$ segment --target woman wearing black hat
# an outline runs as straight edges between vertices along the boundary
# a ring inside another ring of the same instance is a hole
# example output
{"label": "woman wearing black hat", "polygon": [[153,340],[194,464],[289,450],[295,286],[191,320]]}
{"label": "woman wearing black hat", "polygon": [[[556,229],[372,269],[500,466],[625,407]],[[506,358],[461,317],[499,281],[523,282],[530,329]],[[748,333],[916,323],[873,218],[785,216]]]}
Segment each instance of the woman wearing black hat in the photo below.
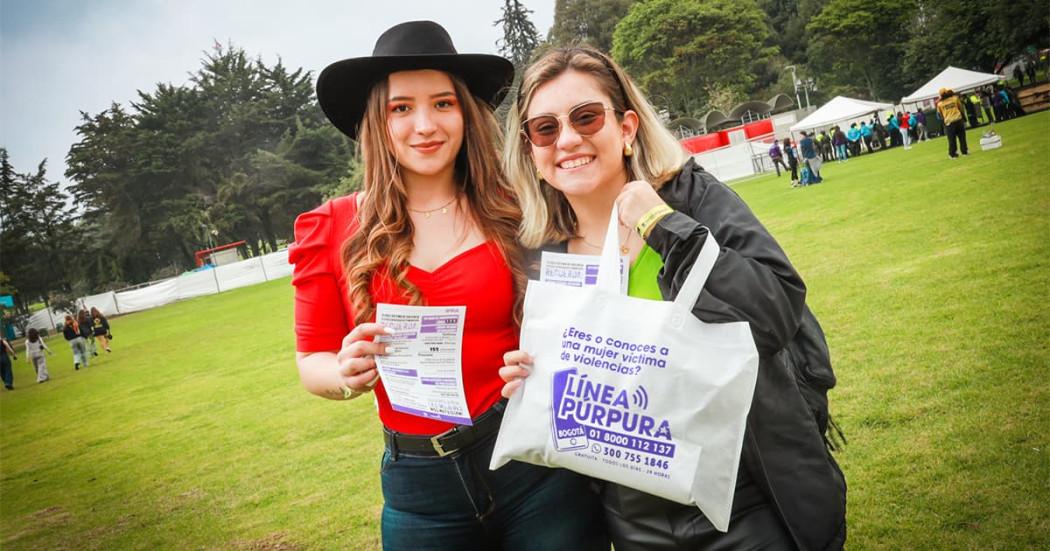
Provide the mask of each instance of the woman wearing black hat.
{"label": "woman wearing black hat", "polygon": [[[297,359],[302,383],[312,394],[341,401],[374,390],[386,444],[381,471],[383,493],[382,536],[385,549],[608,549],[597,500],[586,479],[570,472],[513,462],[495,472],[487,469],[503,408],[498,373],[504,353],[517,347],[524,272],[516,236],[521,217],[513,192],[499,169],[498,130],[491,108],[502,97],[514,71],[511,64],[500,56],[457,54],[445,30],[433,22],[409,22],[392,27],[379,38],[371,57],[342,60],[327,67],[317,79],[318,102],[332,123],[360,144],[365,172],[363,192],[331,201],[297,219],[289,260],[295,264]],[[461,358],[463,389],[472,424],[456,424],[395,409],[377,370],[374,356],[386,353],[386,345],[372,339],[391,332],[375,322],[376,305],[382,303],[465,307]]]}

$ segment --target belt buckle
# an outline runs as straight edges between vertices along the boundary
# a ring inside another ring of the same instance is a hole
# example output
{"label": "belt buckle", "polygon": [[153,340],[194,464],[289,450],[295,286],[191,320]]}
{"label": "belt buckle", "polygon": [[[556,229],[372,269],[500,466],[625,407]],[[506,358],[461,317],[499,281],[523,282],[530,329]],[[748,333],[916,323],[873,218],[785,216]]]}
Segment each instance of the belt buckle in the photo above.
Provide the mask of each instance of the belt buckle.
{"label": "belt buckle", "polygon": [[450,450],[446,451],[440,442],[439,439],[456,433],[458,428],[454,427],[440,434],[432,436],[430,439],[431,444],[434,450],[438,455],[438,457],[444,457],[453,453],[458,450]]}

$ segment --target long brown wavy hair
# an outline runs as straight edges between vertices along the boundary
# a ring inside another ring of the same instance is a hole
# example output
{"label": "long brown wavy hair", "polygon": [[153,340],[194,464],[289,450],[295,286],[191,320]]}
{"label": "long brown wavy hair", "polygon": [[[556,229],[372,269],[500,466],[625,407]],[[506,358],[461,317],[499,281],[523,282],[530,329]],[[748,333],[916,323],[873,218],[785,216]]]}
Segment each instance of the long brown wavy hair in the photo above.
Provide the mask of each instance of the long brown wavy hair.
{"label": "long brown wavy hair", "polygon": [[[354,308],[356,324],[369,321],[376,311],[370,292],[370,286],[377,272],[384,272],[407,296],[411,305],[423,303],[421,293],[407,278],[414,229],[407,207],[407,193],[387,130],[388,82],[384,79],[374,86],[369,97],[359,133],[364,172],[363,184],[364,196],[358,214],[359,227],[342,246],[343,271],[347,274],[348,295]],[[476,98],[458,77],[449,73],[464,117],[464,140],[455,160],[455,177],[459,192],[467,201],[469,218],[478,225],[485,238],[494,242],[504,258],[513,276],[515,297],[514,321],[520,323],[526,277],[522,252],[516,238],[521,219],[521,211],[514,199],[514,192],[501,171],[499,154],[501,138],[493,111],[484,102]]]}

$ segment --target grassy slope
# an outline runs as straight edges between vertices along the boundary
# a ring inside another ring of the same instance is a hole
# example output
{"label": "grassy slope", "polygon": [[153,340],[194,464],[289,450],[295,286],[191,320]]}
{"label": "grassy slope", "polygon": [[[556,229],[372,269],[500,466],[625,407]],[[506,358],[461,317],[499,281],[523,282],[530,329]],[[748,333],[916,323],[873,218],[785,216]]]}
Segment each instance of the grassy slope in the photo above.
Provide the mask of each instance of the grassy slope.
{"label": "grassy slope", "polygon": [[[790,190],[785,178],[763,177],[735,185],[782,244],[810,285],[810,303],[826,328],[840,380],[831,403],[851,442],[839,458],[850,482],[850,543],[853,548],[1039,547],[1050,532],[1050,414],[1048,408],[1048,249],[1050,112],[997,126],[1006,147],[950,162],[944,139],[824,167],[825,185]],[[37,386],[21,356],[15,366],[17,391],[0,394],[0,545],[5,549],[76,548],[276,548],[284,544],[313,548],[376,548],[380,505],[377,471],[381,440],[370,400],[341,404],[313,398],[300,389],[291,356],[291,290],[286,279],[115,319],[115,351],[85,371],[73,372],[67,345],[53,338],[52,382]]]}

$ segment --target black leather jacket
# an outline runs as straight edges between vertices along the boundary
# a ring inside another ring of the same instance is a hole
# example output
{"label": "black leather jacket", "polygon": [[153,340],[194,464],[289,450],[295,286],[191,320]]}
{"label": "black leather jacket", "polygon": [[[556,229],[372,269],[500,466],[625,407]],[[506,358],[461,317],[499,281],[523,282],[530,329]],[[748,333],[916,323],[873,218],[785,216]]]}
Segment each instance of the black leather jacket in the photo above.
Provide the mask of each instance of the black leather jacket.
{"label": "black leather jacket", "polygon": [[719,258],[692,313],[705,322],[749,321],[760,357],[757,383],[748,422],[742,461],[757,485],[766,493],[800,550],[841,548],[845,540],[846,483],[843,474],[825,446],[822,429],[803,398],[784,350],[797,334],[804,319],[816,323],[805,305],[806,287],[781,248],[737,194],[690,160],[678,175],[659,190],[659,195],[676,211],[659,222],[651,232],[646,243],[663,257],[664,267],[657,279],[665,301],[677,295],[710,230],[721,248]]}

